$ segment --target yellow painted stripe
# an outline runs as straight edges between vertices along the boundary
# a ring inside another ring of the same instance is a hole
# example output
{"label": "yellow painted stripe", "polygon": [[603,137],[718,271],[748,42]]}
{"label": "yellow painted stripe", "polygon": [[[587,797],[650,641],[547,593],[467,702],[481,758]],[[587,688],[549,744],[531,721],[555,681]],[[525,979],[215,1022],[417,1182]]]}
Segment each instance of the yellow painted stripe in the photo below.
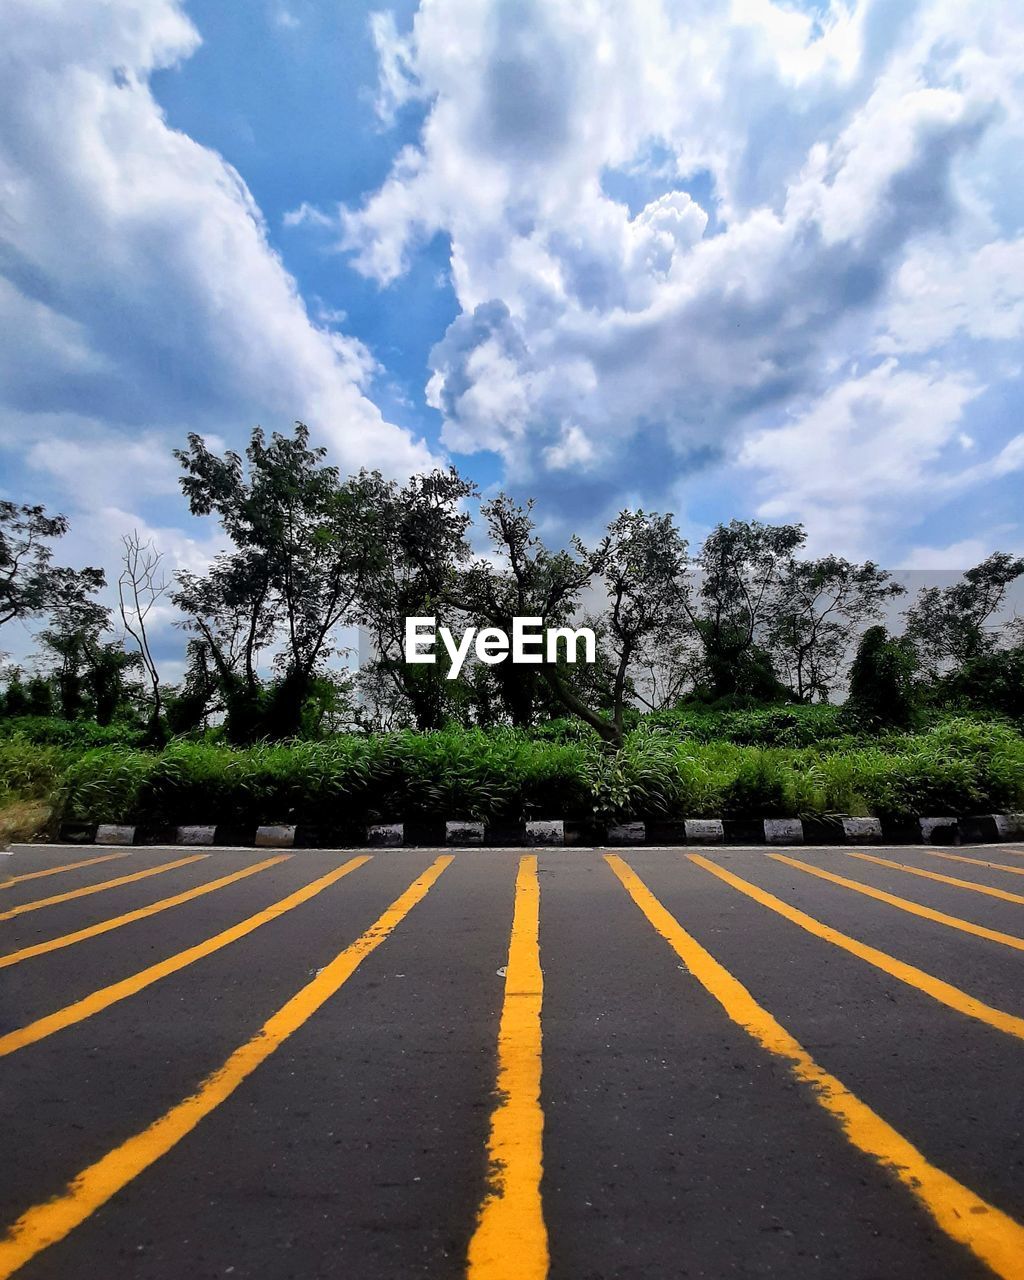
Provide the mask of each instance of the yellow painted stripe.
{"label": "yellow painted stripe", "polygon": [[1017,904],[1024,904],[1024,896],[994,887],[983,885],[904,864],[864,853],[848,852],[848,856],[955,887],[961,888]]}
{"label": "yellow painted stripe", "polygon": [[781,854],[768,854],[770,858],[817,877],[886,903],[906,912],[960,931],[1019,950],[1024,951],[1024,938],[991,929],[933,909],[865,884],[847,878]]}
{"label": "yellow painted stripe", "polygon": [[141,991],[159,980],[176,972],[251,933],[262,925],[301,905],[341,878],[370,860],[370,855],[361,855],[351,859],[341,866],[248,918],[209,938],[37,1020],[0,1037],[0,1058],[81,1021]]}
{"label": "yellow painted stripe", "polygon": [[265,1022],[259,1031],[231,1054],[223,1065],[205,1078],[195,1091],[148,1126],[78,1174],[62,1193],[25,1211],[0,1241],[0,1280],[5,1280],[42,1250],[63,1239],[107,1201],[183,1139],[242,1084],[244,1080],[319,1009],[350,978],[364,958],[377,948],[425,895],[452,859],[443,855],[407,888],[365,933],[348,946]]}
{"label": "yellow painted stripe", "polygon": [[813,935],[844,950],[956,1011],[976,1019],[996,1029],[1024,1040],[1024,1019],[992,1007],[926,972],[847,935],[821,922],[795,907],[700,855],[692,854],[687,858],[754,900],[784,917]]}
{"label": "yellow painted stripe", "polygon": [[467,1280],[541,1280],[548,1275],[549,1255],[541,1195],[544,1117],[541,1102],[542,1039],[541,1020],[543,981],[539,950],[539,886],[536,855],[521,857],[515,887],[515,900],[498,1042],[497,1104],[492,1115],[488,1147],[492,1184],[480,1208],[477,1225],[469,1246]]}
{"label": "yellow painted stripe", "polygon": [[79,869],[130,856],[127,852],[117,852],[78,861],[71,863],[22,874],[9,878],[0,885],[0,889],[6,889],[23,882],[56,874]]}
{"label": "yellow painted stripe", "polygon": [[665,939],[697,981],[717,1000],[729,1018],[768,1052],[783,1061],[795,1079],[810,1087],[812,1098],[838,1121],[845,1138],[856,1148],[872,1158],[905,1187],[945,1233],[968,1249],[997,1275],[1007,1280],[1021,1280],[1024,1270],[1024,1227],[934,1165],[909,1141],[815,1061],[806,1049],[757,1001],[745,987],[680,925],[622,858],[606,854],[609,865],[654,929]]}
{"label": "yellow painted stripe", "polygon": [[46,898],[19,905],[0,913],[0,921],[8,919],[49,906],[84,897],[131,883],[168,871],[185,866],[210,856],[206,853],[186,857],[97,884],[84,886],[80,888]]}
{"label": "yellow painted stripe", "polygon": [[924,850],[929,856],[1002,871],[1011,874],[1024,876],[1024,868],[999,864],[986,860],[974,858],[962,855],[957,855],[935,850]]}
{"label": "yellow painted stripe", "polygon": [[292,855],[282,854],[248,866],[238,871],[204,883],[194,888],[143,907],[62,936],[23,948],[17,951],[0,956],[0,969],[8,967],[30,958],[45,954],[106,933],[123,926],[149,917],[227,886],[288,860]]}

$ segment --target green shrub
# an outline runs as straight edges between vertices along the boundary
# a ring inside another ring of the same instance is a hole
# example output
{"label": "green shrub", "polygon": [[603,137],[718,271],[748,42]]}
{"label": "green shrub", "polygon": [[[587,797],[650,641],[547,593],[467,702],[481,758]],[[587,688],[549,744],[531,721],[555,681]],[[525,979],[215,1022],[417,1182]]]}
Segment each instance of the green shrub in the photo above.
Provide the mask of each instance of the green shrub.
{"label": "green shrub", "polygon": [[0,739],[0,798],[14,796],[26,799],[42,798],[50,794],[59,783],[66,761],[65,755],[58,747],[38,745],[16,737],[5,740]]}
{"label": "green shrub", "polygon": [[90,720],[67,720],[57,717],[24,715],[0,720],[0,739],[16,737],[32,743],[86,749],[107,745],[140,745],[144,731],[136,726],[117,722],[102,726]]}
{"label": "green shrub", "polygon": [[263,744],[240,750],[217,741],[174,741],[158,755],[119,744],[88,749],[52,747],[17,737],[0,741],[0,784],[22,795],[62,789],[66,816],[78,819],[176,824],[183,821],[219,823],[310,822],[341,835],[368,821],[455,817],[509,822],[525,816],[628,818],[735,816],[786,816],[837,812],[890,818],[1024,808],[1024,738],[1009,724],[961,718],[945,720],[918,734],[889,734],[871,739],[837,738],[799,747],[743,745],[732,741],[679,738],[662,724],[646,722],[628,734],[622,751],[610,754],[594,737],[545,739],[521,730],[448,728],[434,733],[336,737],[325,741]]}
{"label": "green shrub", "polygon": [[685,708],[654,713],[646,718],[645,724],[681,738],[690,738],[707,743],[722,741],[758,747],[802,747],[838,740],[849,732],[840,707],[830,704],[792,705],[747,710],[715,711]]}

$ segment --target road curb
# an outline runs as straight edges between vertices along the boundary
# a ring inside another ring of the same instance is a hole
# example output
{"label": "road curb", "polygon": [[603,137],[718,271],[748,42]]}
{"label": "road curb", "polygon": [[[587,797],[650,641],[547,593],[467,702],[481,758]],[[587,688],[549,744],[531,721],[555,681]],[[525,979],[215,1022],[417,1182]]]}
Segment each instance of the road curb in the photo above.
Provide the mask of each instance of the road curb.
{"label": "road curb", "polygon": [[875,818],[829,815],[805,819],[772,817],[757,819],[707,818],[604,824],[591,820],[552,819],[496,824],[460,819],[371,824],[342,830],[329,825],[307,826],[291,824],[157,826],[71,822],[60,825],[59,839],[68,844],[221,846],[265,848],[434,847],[441,845],[469,848],[535,846],[637,847],[647,845],[755,845],[974,844],[1024,840],[1024,813],[961,816],[930,816],[893,823]]}

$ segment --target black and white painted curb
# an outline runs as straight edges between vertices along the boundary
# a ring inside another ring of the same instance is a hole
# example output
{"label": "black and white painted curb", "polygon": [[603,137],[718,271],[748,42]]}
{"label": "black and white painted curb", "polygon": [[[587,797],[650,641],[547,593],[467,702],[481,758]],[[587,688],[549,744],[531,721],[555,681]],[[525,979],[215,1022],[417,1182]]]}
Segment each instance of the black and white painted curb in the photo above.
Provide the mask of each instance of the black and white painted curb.
{"label": "black and white painted curb", "polygon": [[532,820],[504,825],[464,820],[425,820],[403,823],[380,823],[354,829],[339,829],[336,824],[200,825],[165,827],[107,824],[65,823],[59,831],[62,842],[111,845],[249,846],[258,848],[586,846],[772,845],[955,844],[988,843],[1024,839],[1024,813],[953,817],[925,817],[892,824],[875,818],[832,816],[816,818],[696,819],[601,824],[590,820]]}

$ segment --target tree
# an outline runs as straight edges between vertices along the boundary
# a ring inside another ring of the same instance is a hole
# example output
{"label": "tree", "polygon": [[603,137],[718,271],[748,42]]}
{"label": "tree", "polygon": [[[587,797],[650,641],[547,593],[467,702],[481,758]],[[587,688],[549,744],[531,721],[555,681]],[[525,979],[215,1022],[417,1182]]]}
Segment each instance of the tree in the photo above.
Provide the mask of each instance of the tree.
{"label": "tree", "polygon": [[[578,609],[581,592],[600,570],[606,548],[589,552],[578,539],[573,542],[574,555],[567,551],[550,552],[536,535],[532,514],[532,501],[521,507],[504,493],[482,505],[481,511],[492,547],[492,555],[476,559],[462,569],[449,571],[448,581],[439,594],[444,604],[461,611],[479,625],[492,626],[510,633],[515,617],[537,617],[544,628],[566,624]],[[526,726],[533,722],[539,681],[544,681],[559,704],[592,725],[607,740],[615,741],[617,732],[607,719],[578,697],[570,682],[560,677],[557,664],[521,665],[505,660],[492,667],[502,702],[513,725]]]}
{"label": "tree", "polygon": [[[184,471],[181,483],[194,515],[216,514],[237,552],[221,561],[222,577],[230,578],[239,597],[252,603],[249,626],[281,643],[277,663],[279,679],[266,698],[262,729],[272,737],[292,736],[300,730],[304,703],[333,651],[338,627],[357,621],[360,592],[381,554],[378,495],[382,484],[379,475],[364,472],[343,482],[336,467],[324,464],[325,449],[310,447],[308,428],[298,422],[291,437],[273,434],[269,443],[260,428],[253,431],[244,461],[236,452],[215,456],[197,434],[189,435],[187,449],[175,451]],[[222,613],[225,602],[203,587],[206,607]],[[178,597],[187,602],[190,591]]]}
{"label": "tree", "polygon": [[224,704],[213,706],[218,692],[218,682],[210,657],[209,645],[202,638],[191,638],[187,644],[187,666],[184,678],[179,686],[169,691],[166,714],[169,731],[175,735],[187,733],[205,724],[211,710],[225,710]]}
{"label": "tree", "polygon": [[53,715],[54,709],[54,693],[52,683],[41,675],[35,675],[26,684],[27,714],[42,717],[49,717]]}
{"label": "tree", "polygon": [[767,645],[799,701],[827,700],[841,674],[851,640],[866,621],[879,617],[886,601],[904,593],[905,588],[891,580],[891,574],[869,561],[859,565],[831,554],[814,560],[791,560],[782,567],[766,623]]}
{"label": "tree", "polygon": [[11,718],[25,715],[29,713],[29,699],[27,691],[22,681],[20,668],[15,667],[10,672],[5,692],[0,702],[4,715]]}
{"label": "tree", "polygon": [[68,533],[69,523],[64,515],[47,516],[45,507],[40,505],[20,505],[5,500],[0,502],[0,625],[13,620],[34,618],[46,615],[86,615],[90,609],[98,608],[89,597],[106,584],[102,569],[90,567],[79,570],[52,565],[53,549],[49,544]]}
{"label": "tree", "polygon": [[610,703],[615,742],[621,743],[624,730],[623,719],[630,669],[645,644],[677,628],[687,594],[687,547],[670,516],[625,510],[610,524],[600,564],[609,604],[607,618],[608,643],[615,661]]}
{"label": "tree", "polygon": [[392,724],[406,707],[420,730],[440,728],[453,712],[457,694],[443,664],[425,665],[406,663],[404,653],[405,619],[414,616],[435,616],[441,624],[450,625],[456,620],[443,595],[470,554],[466,536],[471,517],[461,506],[476,490],[452,468],[414,477],[403,488],[381,481],[376,498],[379,510],[379,555],[364,579],[360,593],[359,618],[369,628],[377,654],[372,665],[377,681],[368,671],[361,682],[385,719]]}
{"label": "tree", "polygon": [[774,526],[733,520],[712,530],[693,563],[701,582],[694,600],[683,597],[681,604],[703,648],[704,679],[708,698],[717,699],[744,695],[776,700],[785,694],[772,669],[770,658],[762,643],[769,618],[777,603],[781,581],[791,568],[795,552],[804,544],[805,534],[801,525]]}
{"label": "tree", "polygon": [[632,693],[631,667],[644,641],[677,624],[686,571],[686,548],[670,516],[624,510],[611,524],[598,547],[591,550],[574,538],[571,551],[550,552],[536,535],[531,502],[522,507],[503,494],[481,507],[494,552],[452,575],[452,584],[443,594],[446,601],[478,623],[510,632],[515,617],[539,618],[542,628],[564,626],[577,615],[584,588],[601,583],[608,606],[598,621],[588,620],[601,640],[601,661],[581,667],[561,660],[524,666],[505,660],[492,667],[503,700],[513,724],[530,725],[538,705],[545,702],[584,720],[611,746],[620,746],[625,733],[624,712]]}
{"label": "tree", "polygon": [[125,674],[140,665],[138,655],[128,653],[119,641],[102,639],[109,627],[109,610],[93,605],[87,609],[68,615],[58,613],[52,625],[39,633],[39,640],[52,665],[59,697],[60,711],[63,719],[76,720],[91,716],[100,724],[109,724],[114,718],[126,700]]}
{"label": "tree", "polygon": [[874,726],[908,727],[912,723],[914,711],[913,680],[917,664],[913,647],[906,637],[892,638],[882,625],[874,625],[864,631],[851,667],[848,706],[856,718]]}
{"label": "tree", "polygon": [[[181,569],[176,575],[177,587],[170,598],[184,616],[179,625],[193,634],[188,646],[190,663],[181,697],[187,699],[175,712],[174,721],[195,719],[198,724],[211,709],[224,711],[226,734],[231,741],[245,743],[260,735],[263,726],[265,696],[259,673],[260,655],[273,641],[280,622],[281,609],[271,590],[271,579],[265,556],[254,549],[217,555],[205,576]],[[218,696],[218,706],[210,706]]]}
{"label": "tree", "polygon": [[960,581],[946,588],[926,587],[920,590],[913,606],[905,612],[906,623],[905,634],[914,646],[922,666],[931,678],[935,679],[943,673],[960,669],[968,662],[994,651],[1000,643],[1005,627],[994,620],[1004,604],[1009,585],[1024,573],[1024,559],[997,551],[965,573]]}
{"label": "tree", "polygon": [[126,699],[125,674],[140,667],[139,655],[127,652],[118,640],[102,641],[96,634],[84,633],[81,638],[83,659],[85,664],[85,685],[91,698],[93,716],[99,725],[109,724],[115,718]]}
{"label": "tree", "polygon": [[120,613],[125,632],[138,647],[141,665],[150,685],[152,704],[148,728],[148,740],[155,744],[161,744],[167,735],[162,725],[162,700],[159,675],[147,628],[147,620],[169,589],[160,569],[162,556],[152,542],[143,543],[136,529],[129,535],[123,536],[122,568],[118,581],[118,592]]}

